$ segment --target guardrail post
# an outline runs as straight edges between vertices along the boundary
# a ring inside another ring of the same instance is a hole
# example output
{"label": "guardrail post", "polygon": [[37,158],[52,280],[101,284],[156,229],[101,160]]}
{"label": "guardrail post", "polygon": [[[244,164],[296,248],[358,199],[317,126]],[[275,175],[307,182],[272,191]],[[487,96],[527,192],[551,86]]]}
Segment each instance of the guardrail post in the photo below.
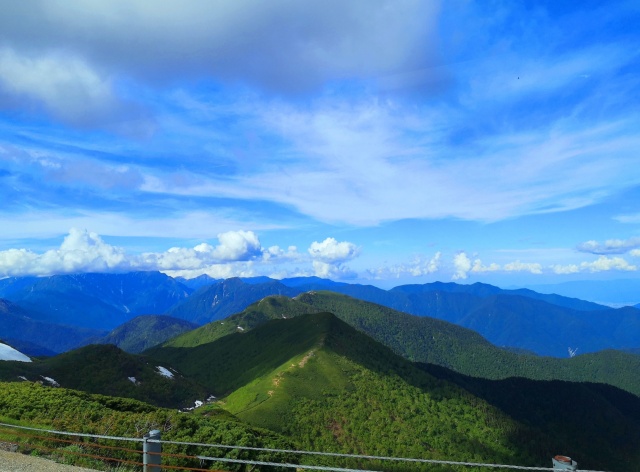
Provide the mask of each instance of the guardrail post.
{"label": "guardrail post", "polygon": [[556,471],[577,471],[577,462],[573,460],[569,457],[561,455],[557,455],[552,458],[553,470]]}
{"label": "guardrail post", "polygon": [[144,472],[161,472],[161,443],[148,442],[149,439],[156,440],[161,440],[161,431],[157,430],[153,430],[143,436],[143,468]]}

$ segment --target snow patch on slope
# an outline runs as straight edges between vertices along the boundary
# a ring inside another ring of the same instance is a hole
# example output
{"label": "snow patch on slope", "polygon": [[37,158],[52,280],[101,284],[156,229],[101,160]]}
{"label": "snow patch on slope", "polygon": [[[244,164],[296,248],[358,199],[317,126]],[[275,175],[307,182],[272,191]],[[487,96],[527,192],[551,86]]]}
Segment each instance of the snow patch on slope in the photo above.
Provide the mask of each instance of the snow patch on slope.
{"label": "snow patch on slope", "polygon": [[27,356],[19,351],[5,344],[0,343],[0,360],[14,361],[27,362],[31,362],[31,359]]}
{"label": "snow patch on slope", "polygon": [[159,374],[165,377],[170,378],[174,378],[174,374],[164,367],[160,366],[156,366],[156,370],[157,369]]}
{"label": "snow patch on slope", "polygon": [[44,380],[48,382],[51,386],[56,387],[60,387],[60,384],[54,379],[50,377],[41,375],[40,377]]}

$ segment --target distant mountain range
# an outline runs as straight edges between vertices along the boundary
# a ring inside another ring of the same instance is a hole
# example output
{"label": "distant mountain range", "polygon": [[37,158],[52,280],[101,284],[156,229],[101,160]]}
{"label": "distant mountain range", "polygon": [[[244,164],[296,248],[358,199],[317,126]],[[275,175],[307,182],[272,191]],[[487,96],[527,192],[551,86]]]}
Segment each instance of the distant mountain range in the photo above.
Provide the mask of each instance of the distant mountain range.
{"label": "distant mountain range", "polygon": [[532,285],[530,288],[538,292],[545,293],[555,293],[605,304],[613,304],[618,307],[622,304],[637,304],[640,299],[640,279],[635,279],[625,279],[605,280],[593,281],[595,280],[570,281],[556,284]]}
{"label": "distant mountain range", "polygon": [[193,290],[181,284],[172,278],[158,272],[133,272],[124,274],[84,274],[62,275],[38,278],[11,278],[0,280],[0,297],[10,300],[29,312],[30,316],[36,320],[101,330],[110,330],[136,316],[146,314],[164,314],[175,304],[189,297]]}
{"label": "distant mountain range", "polygon": [[[633,307],[615,309],[582,300],[551,294],[542,294],[527,289],[507,290],[485,284],[464,285],[439,282],[421,285],[403,285],[390,290],[383,290],[373,286],[342,283],[314,277],[289,278],[278,281],[263,277],[240,279],[215,280],[205,276],[190,280],[177,280],[156,272],[135,272],[126,274],[88,274],[0,279],[0,295],[13,304],[13,313],[20,309],[19,322],[15,316],[11,320],[13,330],[2,334],[6,337],[42,348],[44,352],[60,352],[91,342],[140,315],[166,315],[200,325],[241,312],[251,304],[267,296],[278,295],[293,297],[309,291],[329,290],[419,316],[441,319],[475,330],[492,343],[519,352],[531,352],[541,355],[561,357],[607,349],[632,350],[640,347],[640,309]],[[152,342],[145,342],[133,349],[122,343],[127,350],[148,348]],[[126,332],[152,329],[139,326],[134,329],[123,327]],[[8,326],[8,317],[0,322]]]}
{"label": "distant mountain range", "polygon": [[0,337],[25,353],[32,356],[46,356],[66,351],[83,345],[104,336],[107,332],[99,330],[76,326],[70,326],[32,319],[33,313],[7,300],[0,299]]}
{"label": "distant mountain range", "polygon": [[298,278],[266,282],[258,281],[246,282],[239,279],[230,279],[200,288],[187,299],[170,310],[169,315],[202,324],[209,321],[222,319],[269,295],[295,296],[301,293],[317,290],[329,290],[386,306],[402,312],[441,319],[475,330],[496,345],[521,349],[543,355],[567,357],[573,352],[585,353],[608,349],[634,349],[640,342],[640,310],[630,307],[614,309],[592,303],[560,296],[539,294],[530,290],[505,290],[485,284],[461,285],[450,283],[400,286],[388,291],[371,286],[338,283],[316,278]]}

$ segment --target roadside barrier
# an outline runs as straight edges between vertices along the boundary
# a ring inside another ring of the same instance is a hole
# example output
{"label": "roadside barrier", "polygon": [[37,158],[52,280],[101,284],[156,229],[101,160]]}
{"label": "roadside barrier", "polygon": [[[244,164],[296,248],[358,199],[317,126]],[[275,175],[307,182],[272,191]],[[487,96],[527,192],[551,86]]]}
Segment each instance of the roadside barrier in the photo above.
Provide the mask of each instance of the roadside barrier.
{"label": "roadside barrier", "polygon": [[[578,469],[576,462],[565,456],[557,455],[552,460],[552,467],[532,467],[504,464],[482,463],[427,459],[405,458],[382,456],[279,449],[232,445],[161,440],[161,431],[157,430],[150,431],[141,438],[132,438],[61,431],[0,423],[0,445],[15,446],[24,450],[36,450],[60,456],[74,456],[80,458],[93,459],[109,465],[124,464],[140,468],[145,472],[159,472],[163,470],[206,472],[219,469],[219,464],[244,464],[252,467],[261,466],[302,470],[315,470],[335,472],[371,472],[367,469],[359,468],[349,468],[244,459],[198,454],[187,454],[162,451],[163,445],[172,446],[187,446],[228,450],[280,453],[302,457],[306,456],[329,457],[386,462],[426,464],[469,468],[510,469],[532,471],[554,471],[605,472],[590,470]],[[113,443],[128,443],[130,447],[118,446]],[[136,444],[140,444],[142,448],[134,448]]]}

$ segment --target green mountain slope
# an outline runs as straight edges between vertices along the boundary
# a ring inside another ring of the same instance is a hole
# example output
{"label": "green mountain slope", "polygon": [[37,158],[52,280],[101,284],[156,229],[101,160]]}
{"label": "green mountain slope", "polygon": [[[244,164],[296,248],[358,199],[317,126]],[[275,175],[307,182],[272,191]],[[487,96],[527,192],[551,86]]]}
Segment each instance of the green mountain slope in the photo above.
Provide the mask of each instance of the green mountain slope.
{"label": "green mountain slope", "polygon": [[616,386],[640,396],[640,356],[618,351],[604,351],[576,356],[569,359],[562,359],[521,354],[498,348],[473,331],[447,322],[426,317],[413,316],[378,305],[331,292],[320,292],[303,293],[294,299],[272,296],[252,305],[244,311],[221,321],[214,322],[179,336],[165,343],[165,347],[192,347],[211,342],[234,332],[247,332],[270,319],[291,318],[305,313],[330,312],[357,329],[392,349],[396,353],[412,361],[437,364],[467,375],[492,379],[503,379],[509,377],[523,377],[541,380],[560,380],[600,382]]}
{"label": "green mountain slope", "polygon": [[170,347],[192,347],[211,342],[231,333],[247,331],[270,320],[288,318],[305,314],[323,311],[310,305],[285,296],[267,296],[259,301],[254,303],[241,312],[230,316],[222,320],[209,323],[194,330],[185,333],[167,341],[163,346]]}
{"label": "green mountain slope", "polygon": [[[131,398],[149,402],[157,406],[176,407],[191,406],[196,399],[203,400],[209,395],[205,388],[180,373],[170,370],[170,366],[152,362],[144,357],[128,354],[112,345],[91,345],[50,358],[30,363],[5,361],[0,361],[0,380],[14,382],[29,381],[105,395]],[[172,378],[161,374],[165,371],[157,367],[163,367],[173,374]]]}
{"label": "green mountain slope", "polygon": [[197,328],[197,325],[184,320],[160,315],[142,315],[131,320],[116,328],[106,336],[96,341],[96,343],[103,344],[112,344],[129,353],[139,353],[149,348],[162,343],[183,333]]}
{"label": "green mountain slope", "polygon": [[[617,405],[615,396],[578,394],[591,387],[564,382],[552,387],[537,408],[517,418],[511,417],[498,407],[453,383],[430,374],[328,313],[317,313],[288,319],[272,320],[250,331],[230,334],[213,342],[192,348],[164,347],[151,350],[149,354],[163,361],[170,361],[220,395],[225,395],[224,407],[246,422],[285,434],[305,448],[340,452],[509,463],[546,466],[551,456],[557,453],[574,454],[586,468],[608,467],[620,470],[639,470],[640,450],[627,447],[640,439],[640,422],[624,415],[625,408],[640,408],[640,399],[629,394],[621,406]],[[565,399],[575,397],[577,401],[572,410],[576,415],[566,424],[554,424],[552,411],[565,406]],[[592,423],[589,414],[594,407],[600,416],[611,420],[610,431],[595,431],[593,426],[602,427],[602,421]],[[370,468],[389,470],[432,470],[427,467],[368,464]],[[598,452],[589,447],[591,436],[597,433],[600,439]],[[620,446],[617,435],[623,432],[629,440]],[[526,390],[519,394],[528,397],[533,394]]]}

